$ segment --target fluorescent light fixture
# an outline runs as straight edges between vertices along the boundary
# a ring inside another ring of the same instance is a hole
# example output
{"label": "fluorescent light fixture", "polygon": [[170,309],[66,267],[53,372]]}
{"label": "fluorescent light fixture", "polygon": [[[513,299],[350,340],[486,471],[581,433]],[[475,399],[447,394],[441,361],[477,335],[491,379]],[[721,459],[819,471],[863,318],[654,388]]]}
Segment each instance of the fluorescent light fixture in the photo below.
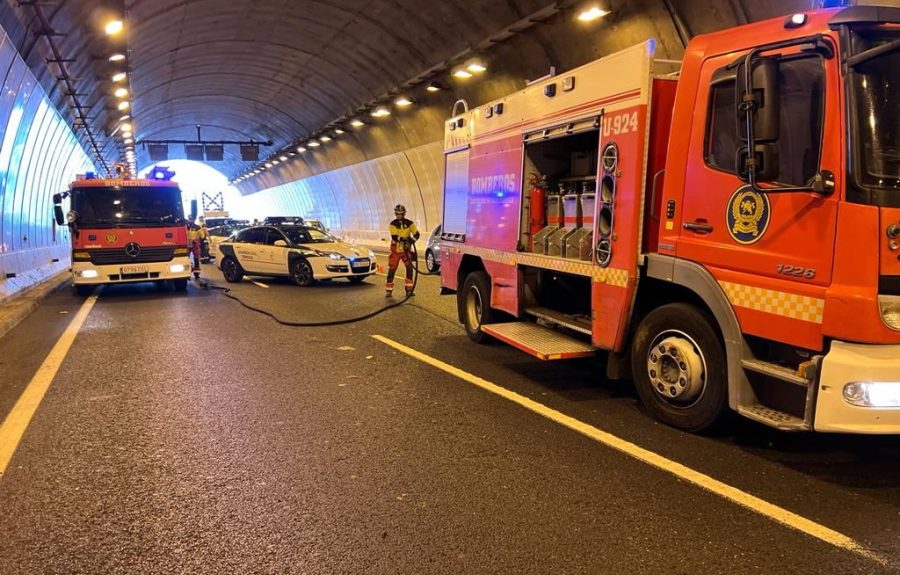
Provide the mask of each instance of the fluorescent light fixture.
{"label": "fluorescent light fixture", "polygon": [[110,56],[109,59],[110,62],[119,62],[125,60],[126,56],[124,54],[120,53],[115,53]]}
{"label": "fluorescent light fixture", "polygon": [[430,82],[426,88],[426,92],[427,91],[432,93],[441,91],[444,88],[437,82]]}
{"label": "fluorescent light fixture", "polygon": [[279,156],[279,160],[283,162],[288,160],[288,156],[284,155],[280,155],[282,156]]}
{"label": "fluorescent light fixture", "polygon": [[404,96],[401,96],[394,101],[395,105],[399,107],[407,107],[413,104],[411,100]]}
{"label": "fluorescent light fixture", "polygon": [[371,116],[378,118],[383,117],[390,116],[390,111],[385,107],[380,107],[372,112],[371,111]]}
{"label": "fluorescent light fixture", "polygon": [[339,128],[336,128],[335,130],[335,134],[339,135],[343,135],[345,132],[345,131]]}
{"label": "fluorescent light fixture", "polygon": [[129,137],[124,140],[123,141],[124,144],[128,145],[133,144],[134,140],[132,140],[134,139]]}
{"label": "fluorescent light fixture", "polygon": [[128,95],[128,91],[125,87],[120,87],[114,91],[114,95],[118,98],[124,98]]}
{"label": "fluorescent light fixture", "polygon": [[305,153],[307,150],[308,149],[302,146],[298,146],[296,149],[298,153]]}
{"label": "fluorescent light fixture", "polygon": [[467,71],[474,73],[481,73],[485,72],[488,68],[480,61],[476,60],[472,60],[466,63],[466,67]]}
{"label": "fluorescent light fixture", "polygon": [[124,26],[123,22],[120,20],[114,20],[107,23],[104,28],[107,35],[113,35],[117,34],[123,30]]}
{"label": "fluorescent light fixture", "polygon": [[308,143],[308,146],[312,148],[316,148],[320,146],[321,144],[313,140]]}
{"label": "fluorescent light fixture", "polygon": [[365,125],[366,124],[362,121],[358,119],[355,119],[350,122],[351,126],[355,128],[359,128]]}
{"label": "fluorescent light fixture", "polygon": [[271,168],[273,165],[273,163],[269,162],[267,162],[264,164],[265,168]]}
{"label": "fluorescent light fixture", "polygon": [[604,17],[610,13],[609,11],[602,9],[598,6],[593,6],[581,12],[578,16],[578,20],[584,22],[590,22],[598,19]]}
{"label": "fluorescent light fixture", "polygon": [[132,117],[128,114],[126,114],[122,116],[119,118],[119,122],[128,120]]}
{"label": "fluorescent light fixture", "polygon": [[453,72],[453,76],[457,78],[464,79],[472,78],[473,74],[464,68],[458,68]]}
{"label": "fluorescent light fixture", "polygon": [[127,132],[132,130],[132,125],[129,123],[122,123],[120,127],[122,130]]}
{"label": "fluorescent light fixture", "polygon": [[112,76],[112,81],[115,82],[119,82],[123,81],[127,78],[127,74],[124,72],[120,72],[115,74]]}
{"label": "fluorescent light fixture", "polygon": [[122,135],[124,138],[128,138],[133,137],[133,132],[129,130],[126,130],[122,132]]}
{"label": "fluorescent light fixture", "polygon": [[130,108],[130,103],[126,101],[123,101],[118,104],[117,109],[121,111],[122,111],[126,110]]}
{"label": "fluorescent light fixture", "polygon": [[272,164],[275,165],[277,165],[281,163],[279,160],[275,159],[276,160],[272,160]]}
{"label": "fluorescent light fixture", "polygon": [[330,142],[333,139],[326,135],[324,135],[318,139],[324,143]]}

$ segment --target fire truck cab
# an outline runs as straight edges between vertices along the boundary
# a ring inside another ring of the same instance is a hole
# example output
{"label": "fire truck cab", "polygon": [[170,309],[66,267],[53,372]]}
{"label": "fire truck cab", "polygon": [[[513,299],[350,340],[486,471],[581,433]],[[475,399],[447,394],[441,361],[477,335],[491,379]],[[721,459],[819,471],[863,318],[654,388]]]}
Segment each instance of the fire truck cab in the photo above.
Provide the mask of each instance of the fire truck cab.
{"label": "fire truck cab", "polygon": [[858,6],[797,14],[694,38],[680,63],[658,60],[653,40],[528,86],[524,90],[474,109],[455,109],[445,128],[445,182],[441,258],[442,292],[457,294],[459,317],[472,341],[499,339],[542,359],[565,359],[609,351],[608,376],[630,376],[649,412],[664,423],[694,432],[713,426],[728,408],[757,421],[785,430],[863,433],[900,433],[900,111],[900,7]]}
{"label": "fire truck cab", "polygon": [[[175,174],[163,169],[158,177],[147,179],[114,178],[102,179],[90,174],[79,176],[66,192],[54,196],[56,224],[69,226],[72,240],[72,272],[74,285],[80,295],[89,294],[97,284],[169,281],[179,292],[186,289],[191,270],[187,245],[187,232],[180,188],[170,178]],[[69,211],[64,215],[62,201],[69,199]]]}

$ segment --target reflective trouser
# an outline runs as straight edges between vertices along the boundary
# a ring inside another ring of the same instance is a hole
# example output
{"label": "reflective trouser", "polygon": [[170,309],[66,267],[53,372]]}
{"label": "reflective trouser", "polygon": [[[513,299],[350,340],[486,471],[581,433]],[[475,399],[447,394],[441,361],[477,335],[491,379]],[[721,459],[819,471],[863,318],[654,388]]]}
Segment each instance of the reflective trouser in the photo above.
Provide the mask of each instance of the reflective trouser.
{"label": "reflective trouser", "polygon": [[386,285],[386,292],[393,292],[395,274],[400,262],[404,263],[406,271],[405,288],[407,293],[411,292],[413,287],[413,269],[411,261],[411,252],[407,249],[400,251],[396,251],[396,248],[392,245],[388,263],[388,271]]}

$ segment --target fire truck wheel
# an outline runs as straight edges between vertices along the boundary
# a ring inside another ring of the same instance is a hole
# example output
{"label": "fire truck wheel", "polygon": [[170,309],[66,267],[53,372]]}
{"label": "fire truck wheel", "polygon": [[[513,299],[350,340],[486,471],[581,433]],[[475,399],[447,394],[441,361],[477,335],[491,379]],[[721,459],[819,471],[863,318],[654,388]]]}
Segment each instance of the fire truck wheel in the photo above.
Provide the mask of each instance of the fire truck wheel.
{"label": "fire truck wheel", "polygon": [[86,297],[92,294],[95,286],[91,285],[81,284],[77,284],[79,285],[75,285],[75,289],[78,296],[82,297]]}
{"label": "fire truck wheel", "polygon": [[243,278],[243,270],[237,260],[232,257],[225,257],[221,264],[221,268],[223,275],[227,282],[232,283],[240,282]]}
{"label": "fire truck wheel", "polygon": [[462,291],[458,295],[463,313],[465,329],[470,339],[477,343],[486,343],[492,339],[481,330],[482,326],[493,322],[493,315],[490,305],[490,294],[491,286],[489,277],[484,271],[472,272],[466,277]]}
{"label": "fire truck wheel", "polygon": [[674,303],[652,310],[641,322],[632,341],[631,358],[636,389],[648,411],[659,420],[671,426],[692,432],[700,432],[713,426],[722,416],[727,404],[727,367],[724,349],[711,320],[706,313],[690,304]]}
{"label": "fire truck wheel", "polygon": [[297,257],[291,265],[291,275],[296,284],[303,287],[311,285],[314,283],[314,274],[310,263],[305,259]]}
{"label": "fire truck wheel", "polygon": [[173,279],[172,281],[175,291],[187,291],[188,279],[184,278]]}

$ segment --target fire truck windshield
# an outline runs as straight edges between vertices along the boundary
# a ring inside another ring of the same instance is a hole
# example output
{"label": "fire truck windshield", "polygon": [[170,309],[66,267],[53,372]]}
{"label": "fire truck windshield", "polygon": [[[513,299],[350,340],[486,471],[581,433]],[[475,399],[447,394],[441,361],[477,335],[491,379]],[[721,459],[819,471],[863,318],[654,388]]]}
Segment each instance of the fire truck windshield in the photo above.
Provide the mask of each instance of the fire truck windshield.
{"label": "fire truck windshield", "polygon": [[177,188],[128,187],[124,188],[113,187],[99,188],[76,188],[71,192],[72,208],[77,214],[77,226],[84,227],[150,226],[152,227],[182,225],[183,221],[183,210],[180,192]]}
{"label": "fire truck windshield", "polygon": [[870,31],[855,31],[852,36],[852,55],[848,61],[853,70],[851,87],[854,107],[851,113],[855,116],[857,142],[860,164],[856,179],[859,184],[865,187],[900,191],[900,108],[897,104],[900,100],[900,32],[895,28],[890,30]]}

